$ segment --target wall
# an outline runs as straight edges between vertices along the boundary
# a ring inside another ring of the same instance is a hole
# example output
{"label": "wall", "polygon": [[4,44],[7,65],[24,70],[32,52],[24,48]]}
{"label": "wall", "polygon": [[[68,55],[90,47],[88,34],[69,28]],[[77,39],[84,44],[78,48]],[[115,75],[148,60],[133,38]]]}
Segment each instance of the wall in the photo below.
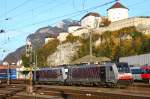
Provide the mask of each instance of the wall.
{"label": "wall", "polygon": [[108,12],[108,19],[112,22],[124,19],[128,18],[128,9],[122,8],[112,8],[114,9],[109,9]]}
{"label": "wall", "polygon": [[150,27],[150,17],[134,17],[126,19],[125,19],[113,22],[108,26],[106,27],[101,27],[97,29],[96,30],[100,32],[111,31],[119,30],[119,29],[127,27],[134,26],[138,29],[140,30],[138,31],[144,32],[146,34],[150,34],[150,32],[148,31]]}
{"label": "wall", "polygon": [[70,34],[66,32],[62,32],[62,34],[61,32],[57,38],[58,39],[61,41],[65,41],[67,36]]}
{"label": "wall", "polygon": [[80,26],[72,26],[68,27],[68,32],[70,33],[74,32],[80,28],[82,27]]}

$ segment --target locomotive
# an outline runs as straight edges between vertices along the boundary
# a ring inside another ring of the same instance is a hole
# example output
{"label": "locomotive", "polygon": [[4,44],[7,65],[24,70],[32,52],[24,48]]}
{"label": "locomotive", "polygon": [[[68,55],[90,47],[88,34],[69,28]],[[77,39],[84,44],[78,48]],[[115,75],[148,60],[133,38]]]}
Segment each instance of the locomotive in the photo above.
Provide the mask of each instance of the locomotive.
{"label": "locomotive", "polygon": [[12,80],[16,79],[16,69],[12,68],[9,68],[9,69],[6,67],[1,67],[0,70],[0,82],[2,83],[6,83],[6,79],[7,81],[9,77],[10,80]]}
{"label": "locomotive", "polygon": [[127,63],[114,63],[108,62],[110,63],[98,64],[83,64],[70,66],[64,67],[48,68],[41,68],[40,70],[36,71],[36,81],[37,83],[46,84],[55,84],[72,85],[87,85],[91,86],[96,85],[105,85],[112,86],[120,84],[131,84],[133,79],[132,74],[129,67]]}

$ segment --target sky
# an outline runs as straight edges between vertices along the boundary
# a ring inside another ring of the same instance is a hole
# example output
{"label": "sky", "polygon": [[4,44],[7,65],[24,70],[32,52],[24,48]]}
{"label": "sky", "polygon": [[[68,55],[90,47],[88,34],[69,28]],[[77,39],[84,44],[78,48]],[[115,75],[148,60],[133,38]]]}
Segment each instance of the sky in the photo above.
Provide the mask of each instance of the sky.
{"label": "sky", "polygon": [[[111,3],[104,6],[101,6],[95,9],[86,11],[83,10],[85,10],[89,8],[104,4],[115,0],[0,0],[0,31],[1,29],[5,30],[5,33],[0,33],[0,60],[1,60],[9,53],[14,51],[18,48],[25,44],[26,38],[29,34],[33,33],[39,28],[51,25],[54,26],[58,24],[61,20],[69,18],[72,19],[79,20],[87,13],[92,11],[97,12],[101,15],[103,16],[107,16],[107,9],[115,3]],[[125,6],[129,8],[129,17],[140,16],[150,16],[150,0],[120,0],[121,3]],[[84,11],[84,12],[76,13],[73,12],[82,11],[80,10]],[[70,13],[75,13],[73,14],[72,14]]]}

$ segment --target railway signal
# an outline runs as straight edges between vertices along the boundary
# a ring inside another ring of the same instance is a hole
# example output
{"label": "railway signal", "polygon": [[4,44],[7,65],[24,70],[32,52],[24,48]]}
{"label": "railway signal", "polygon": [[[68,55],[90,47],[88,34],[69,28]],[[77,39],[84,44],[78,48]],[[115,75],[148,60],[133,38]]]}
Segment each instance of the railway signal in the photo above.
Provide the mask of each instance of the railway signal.
{"label": "railway signal", "polygon": [[29,86],[27,86],[27,92],[32,93],[33,92],[32,79],[32,61],[33,63],[32,58],[32,53],[33,53],[32,49],[32,45],[30,41],[27,41],[26,48],[26,57],[29,57],[29,64],[30,70],[29,75],[30,73],[29,77],[30,75],[29,79],[30,77],[29,82]]}

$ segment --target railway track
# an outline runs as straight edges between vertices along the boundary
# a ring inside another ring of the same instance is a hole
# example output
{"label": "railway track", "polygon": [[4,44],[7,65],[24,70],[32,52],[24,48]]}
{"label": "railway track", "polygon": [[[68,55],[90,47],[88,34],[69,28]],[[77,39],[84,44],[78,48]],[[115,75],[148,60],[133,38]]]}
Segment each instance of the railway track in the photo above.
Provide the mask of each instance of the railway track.
{"label": "railway track", "polygon": [[54,86],[40,85],[36,86],[37,90],[39,88],[43,94],[56,95],[60,95],[62,92],[66,94],[66,96],[71,97],[75,97],[72,99],[79,99],[79,98],[76,97],[81,97],[80,99],[83,99],[83,98],[88,99],[107,99],[105,98],[114,99],[129,99],[127,98],[134,99],[140,99],[144,98],[145,99],[149,99],[150,97],[150,93],[149,91],[144,89],[145,88],[138,90],[137,88],[136,90],[131,88],[124,89],[104,88],[100,88],[84,87],[80,87],[64,86]]}
{"label": "railway track", "polygon": [[[134,84],[129,86],[130,87],[137,87],[150,88],[150,84],[142,82],[135,82]],[[29,80],[11,80],[10,83],[13,84],[29,84]],[[7,81],[6,81],[2,83],[7,83]],[[98,86],[99,87],[105,87],[103,86]],[[47,85],[48,85],[48,84],[47,83]],[[91,85],[91,87],[92,87],[92,86]],[[96,86],[96,87],[97,87],[97,86]]]}
{"label": "railway track", "polygon": [[19,92],[23,91],[25,88],[24,86],[17,86],[19,85],[15,86],[17,85],[13,86],[15,85],[10,86],[6,85],[1,85],[0,90],[0,99],[9,99],[9,97],[13,96]]}
{"label": "railway track", "polygon": [[[34,92],[31,94],[27,94],[26,91],[26,84],[20,84],[16,83],[9,86],[3,85],[0,88],[0,97],[4,98],[3,99],[40,99],[130,99],[150,99],[150,94],[149,89],[150,91],[150,86],[146,84],[137,83],[132,86],[128,86],[128,87],[121,89],[123,88],[111,88],[93,87],[86,87],[68,86],[63,86],[45,85],[34,85]],[[7,97],[5,98],[2,97]],[[2,91],[3,90],[5,91]]]}

